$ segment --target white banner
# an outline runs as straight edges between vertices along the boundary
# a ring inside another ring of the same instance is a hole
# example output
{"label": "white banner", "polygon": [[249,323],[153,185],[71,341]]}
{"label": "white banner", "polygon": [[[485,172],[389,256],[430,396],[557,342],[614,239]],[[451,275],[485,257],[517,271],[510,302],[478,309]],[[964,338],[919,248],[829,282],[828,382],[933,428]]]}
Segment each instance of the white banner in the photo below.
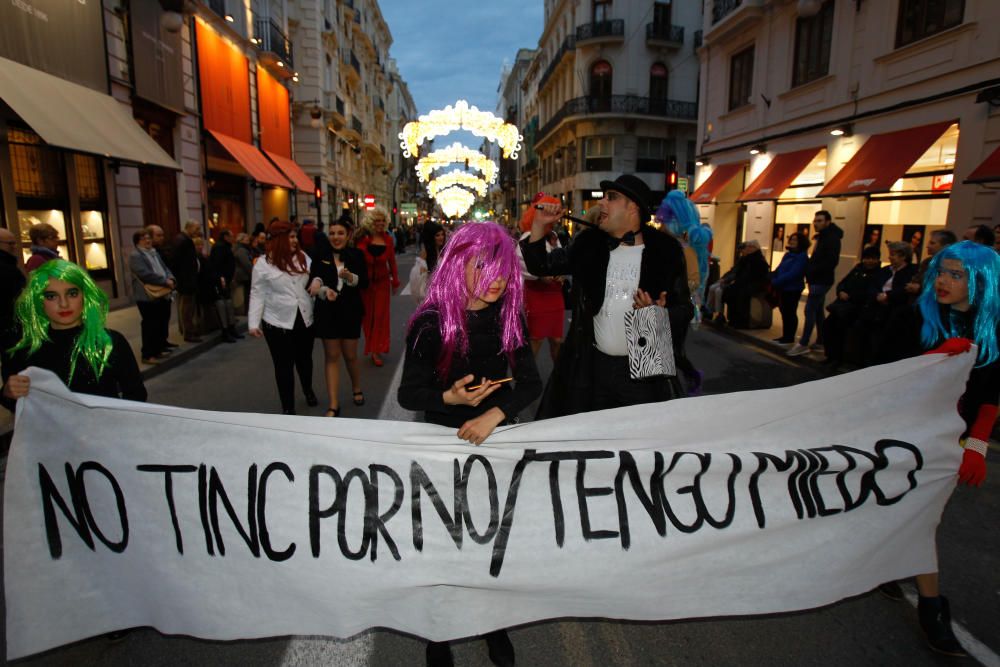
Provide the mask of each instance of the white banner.
{"label": "white banner", "polygon": [[137,626],[219,640],[287,635],[349,636],[371,627],[387,627],[441,641],[559,616],[644,620],[768,613],[816,607],[869,590],[882,582],[936,569],[934,534],[962,457],[957,441],[963,426],[954,409],[975,355],[928,356],[784,389],[709,396],[518,425],[499,430],[479,449],[456,440],[453,430],[425,424],[206,412],[72,394],[51,374],[33,368],[31,396],[21,401],[6,472],[4,542],[8,658],[13,659],[115,629]]}

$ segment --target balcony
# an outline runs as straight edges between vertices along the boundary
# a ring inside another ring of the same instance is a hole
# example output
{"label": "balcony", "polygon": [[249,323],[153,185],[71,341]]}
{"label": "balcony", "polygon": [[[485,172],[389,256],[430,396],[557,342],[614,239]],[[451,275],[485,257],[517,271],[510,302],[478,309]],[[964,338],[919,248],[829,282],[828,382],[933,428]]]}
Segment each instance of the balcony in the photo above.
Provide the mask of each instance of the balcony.
{"label": "balcony", "polygon": [[324,92],[324,107],[329,115],[335,129],[339,130],[346,125],[345,108],[344,101],[334,93],[330,92]]}
{"label": "balcony", "polygon": [[265,17],[254,17],[254,35],[257,40],[257,47],[261,53],[261,57],[267,61],[267,54],[273,54],[273,59],[280,61],[290,69],[294,67],[291,43],[278,24],[273,19]]}
{"label": "balcony", "polygon": [[722,40],[723,41],[755,29],[755,25],[764,20],[765,6],[770,0],[713,0],[712,11],[712,22],[703,39],[709,43]]}
{"label": "balcony", "polygon": [[546,122],[537,135],[536,146],[542,142],[564,120],[571,117],[594,114],[639,115],[693,122],[697,120],[697,104],[693,102],[625,95],[615,95],[608,97],[580,97],[569,100],[561,109]]}
{"label": "balcony", "polygon": [[614,19],[610,20],[590,23],[582,25],[577,28],[575,37],[577,44],[588,41],[620,41],[624,39],[624,19]]}
{"label": "balcony", "polygon": [[377,96],[374,100],[374,111],[376,119],[380,120],[384,119],[385,115],[385,107],[384,102],[380,96]]}
{"label": "balcony", "polygon": [[361,65],[353,50],[345,48],[341,50],[341,61],[346,79],[349,84],[358,85],[361,81]]}
{"label": "balcony", "polygon": [[664,46],[672,48],[679,48],[683,45],[684,39],[684,26],[674,25],[652,22],[646,25],[646,37],[647,45],[652,46]]}
{"label": "balcony", "polygon": [[364,134],[363,129],[363,125],[360,119],[356,116],[352,115],[351,124],[351,129],[359,135],[359,137]]}
{"label": "balcony", "polygon": [[562,61],[565,55],[574,51],[576,46],[576,37],[572,35],[568,35],[563,42],[560,48],[554,56],[543,74],[539,80],[538,90],[542,90],[546,83]]}
{"label": "balcony", "polygon": [[713,25],[717,23],[734,11],[743,3],[743,0],[714,0],[712,10],[712,21]]}

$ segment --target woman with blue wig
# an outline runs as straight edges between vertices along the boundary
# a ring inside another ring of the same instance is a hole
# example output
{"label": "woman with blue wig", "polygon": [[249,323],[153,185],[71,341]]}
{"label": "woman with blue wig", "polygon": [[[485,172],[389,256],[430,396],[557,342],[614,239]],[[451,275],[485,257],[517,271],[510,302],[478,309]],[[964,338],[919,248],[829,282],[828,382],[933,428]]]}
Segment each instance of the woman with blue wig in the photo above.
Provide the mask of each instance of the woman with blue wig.
{"label": "woman with blue wig", "polygon": [[10,359],[2,369],[4,385],[0,402],[13,411],[17,399],[27,396],[30,390],[30,378],[20,373],[31,365],[52,371],[74,392],[145,402],[147,394],[133,351],[122,334],[105,328],[109,299],[81,266],[59,259],[47,262],[30,273],[27,285],[15,303],[15,315],[20,328],[20,339],[10,350]]}
{"label": "woman with blue wig", "polygon": [[[398,401],[405,410],[423,411],[427,422],[459,429],[456,436],[475,445],[482,444],[497,426],[516,421],[517,415],[541,394],[542,386],[531,349],[524,319],[523,282],[514,239],[496,223],[471,223],[463,225],[449,240],[427,287],[427,297],[409,321],[403,371],[398,391]],[[491,659],[496,664],[514,664],[514,648],[504,629],[485,635]],[[448,642],[430,642],[427,649],[427,665],[452,665],[451,651]]]}
{"label": "woman with blue wig", "polygon": [[[958,482],[979,487],[985,479],[987,443],[996,420],[1000,398],[1000,346],[998,342],[998,323],[1000,319],[1000,257],[992,248],[970,241],[963,241],[940,250],[930,262],[924,280],[922,291],[913,309],[909,310],[885,340],[893,349],[885,351],[884,358],[888,361],[915,355],[923,351],[953,355],[970,352],[973,343],[978,347],[977,358],[957,408],[967,427],[959,440],[964,449],[962,462],[958,472]],[[921,625],[931,648],[947,655],[964,656],[965,652],[951,630],[948,600],[940,595],[938,572],[916,576],[919,595],[918,611]],[[898,590],[898,586],[888,584],[880,588],[888,595]]]}

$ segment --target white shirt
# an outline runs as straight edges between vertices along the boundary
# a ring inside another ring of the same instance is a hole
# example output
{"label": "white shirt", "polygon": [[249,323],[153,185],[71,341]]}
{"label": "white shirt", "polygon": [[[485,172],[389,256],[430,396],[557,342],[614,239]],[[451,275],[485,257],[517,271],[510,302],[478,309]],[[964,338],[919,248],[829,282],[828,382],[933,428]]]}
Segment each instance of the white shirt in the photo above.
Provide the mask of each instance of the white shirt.
{"label": "white shirt", "polygon": [[638,289],[643,245],[632,246],[620,245],[610,253],[605,286],[605,294],[601,310],[594,319],[595,341],[597,348],[605,354],[613,356],[628,356],[625,328],[625,314],[632,310],[635,294]]}
{"label": "white shirt", "polygon": [[254,264],[248,313],[248,329],[259,329],[262,321],[274,326],[290,330],[294,328],[297,313],[301,313],[305,326],[311,326],[313,319],[313,299],[307,292],[311,259],[306,255],[306,273],[292,274],[284,272],[268,262],[266,257],[262,257]]}

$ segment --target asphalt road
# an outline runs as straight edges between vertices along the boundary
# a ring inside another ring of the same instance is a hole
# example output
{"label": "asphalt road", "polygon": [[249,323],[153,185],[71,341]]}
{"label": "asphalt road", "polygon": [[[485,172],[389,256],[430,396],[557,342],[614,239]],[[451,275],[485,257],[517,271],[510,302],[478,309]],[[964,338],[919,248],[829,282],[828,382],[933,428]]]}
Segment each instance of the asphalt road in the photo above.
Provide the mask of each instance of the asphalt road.
{"label": "asphalt road", "polygon": [[[912,603],[891,601],[874,592],[811,611],[766,616],[706,619],[661,623],[630,623],[607,620],[557,620],[511,630],[519,665],[573,666],[624,665],[892,665],[983,664],[1000,667],[1000,535],[996,529],[1000,508],[1000,464],[992,451],[988,481],[981,490],[957,489],[947,507],[939,538],[943,590],[950,598],[956,623],[969,634],[961,637],[976,646],[978,661],[940,658],[924,647]],[[371,631],[347,640],[300,637],[214,643],[185,637],[166,637],[151,629],[138,629],[116,643],[100,636],[18,662],[25,665],[362,665],[387,666],[424,664],[424,641],[390,631]],[[178,406],[233,412],[280,412],[265,342],[249,338],[234,345],[220,345],[201,356],[148,382],[151,401]],[[701,330],[689,338],[690,357],[705,374],[706,394],[789,386],[819,378],[818,372],[712,331]],[[350,404],[349,386],[341,389],[344,417],[411,419],[395,402],[394,377],[401,359],[401,337],[414,303],[409,296],[396,296],[392,306],[393,348],[382,369],[362,363],[367,404],[359,409]],[[483,641],[470,640],[454,644],[457,665],[490,665]],[[299,394],[299,414],[320,416],[325,408],[321,348],[317,344],[314,356],[315,386],[321,402],[318,408],[307,408]],[[539,355],[539,367],[546,376],[551,366],[544,348]],[[402,256],[401,275],[406,276],[413,254]]]}

